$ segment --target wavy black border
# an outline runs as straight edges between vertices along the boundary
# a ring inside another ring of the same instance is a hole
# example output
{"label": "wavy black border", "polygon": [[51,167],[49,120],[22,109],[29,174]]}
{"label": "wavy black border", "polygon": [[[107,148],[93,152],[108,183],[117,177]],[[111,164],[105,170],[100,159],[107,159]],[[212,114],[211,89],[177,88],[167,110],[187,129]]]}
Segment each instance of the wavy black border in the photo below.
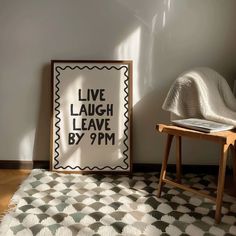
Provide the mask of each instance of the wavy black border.
{"label": "wavy black border", "polygon": [[[128,95],[129,87],[129,66],[127,65],[128,66],[123,65],[118,68],[114,66],[106,67],[108,66],[97,67],[99,66],[94,66],[90,67],[86,65],[86,66],[79,67],[81,66],[76,66],[72,67],[68,65],[64,67],[58,66],[55,67],[55,70],[57,73],[56,77],[55,75],[56,80],[55,89],[56,87],[55,93],[55,97],[56,97],[54,101],[56,105],[55,106],[54,110],[56,111],[55,117],[57,121],[55,123],[56,135],[56,139],[54,140],[55,146],[54,152],[55,152],[54,160],[57,164],[54,164],[54,169],[59,170],[57,169],[61,169],[65,170],[69,168],[72,170],[80,169],[81,171],[88,170],[90,171],[97,170],[101,171],[106,169],[111,170],[113,171],[117,169],[128,170],[129,166],[128,161],[129,157],[128,155],[129,147],[127,143],[128,139],[129,129],[129,104],[128,106],[129,98],[129,93]],[[91,70],[96,69],[101,70],[105,69],[110,70],[112,69],[121,70],[125,67],[124,75],[126,78],[124,81],[125,86],[124,91],[126,95],[124,98],[125,103],[124,105],[125,109],[124,116],[126,119],[124,123],[125,128],[124,133],[125,138],[123,141],[125,148],[126,149],[122,152],[125,157],[123,161],[126,167],[118,166],[113,167],[109,166],[105,166],[101,168],[96,166],[92,167],[87,166],[83,168],[79,166],[71,167],[73,166],[68,165],[64,167],[62,166],[58,166],[60,162],[56,159],[59,157],[59,146],[60,146],[58,142],[60,139],[60,122],[61,120],[59,107],[60,109],[60,97],[59,93],[60,89],[59,87],[60,81],[59,77],[61,73],[60,72],[59,70],[65,70],[68,68],[72,70],[78,69],[81,70],[86,69]]]}

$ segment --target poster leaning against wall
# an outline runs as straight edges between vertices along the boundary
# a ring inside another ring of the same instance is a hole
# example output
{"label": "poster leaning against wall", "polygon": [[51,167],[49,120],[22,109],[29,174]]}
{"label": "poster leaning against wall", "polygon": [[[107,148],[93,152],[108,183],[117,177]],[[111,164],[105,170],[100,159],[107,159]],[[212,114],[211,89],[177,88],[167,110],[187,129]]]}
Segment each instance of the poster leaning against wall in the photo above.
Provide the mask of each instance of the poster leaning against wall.
{"label": "poster leaning against wall", "polygon": [[131,125],[132,115],[131,111],[132,101],[132,61],[76,61],[54,60],[51,63],[52,75],[53,99],[53,106],[51,130],[51,170],[65,172],[81,172],[85,173],[98,172],[115,172],[130,173],[132,170],[131,145]]}

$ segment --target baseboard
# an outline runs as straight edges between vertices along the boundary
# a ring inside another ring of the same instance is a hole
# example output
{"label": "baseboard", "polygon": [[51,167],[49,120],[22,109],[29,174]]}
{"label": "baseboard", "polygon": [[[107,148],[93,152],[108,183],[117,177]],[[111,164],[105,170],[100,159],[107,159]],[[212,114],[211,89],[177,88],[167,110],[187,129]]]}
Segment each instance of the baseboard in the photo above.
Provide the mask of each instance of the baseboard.
{"label": "baseboard", "polygon": [[[6,160],[0,160],[0,169],[31,169],[35,168],[40,169],[46,169],[48,170],[50,165],[49,161],[37,160],[32,161],[28,161],[10,160],[12,161]],[[218,173],[218,165],[183,165],[182,168],[182,172],[185,173],[199,173],[214,174],[214,175]],[[133,166],[133,171],[136,172],[159,172],[161,169],[161,164],[138,163],[134,163]],[[167,171],[175,173],[176,169],[175,165],[174,164],[170,164],[169,163]],[[232,170],[227,168],[227,173],[233,172],[232,171]]]}
{"label": "baseboard", "polygon": [[44,161],[38,160],[32,161],[28,161],[10,160],[0,160],[0,169],[32,169],[36,168],[39,169],[49,169],[49,161]]}
{"label": "baseboard", "polygon": [[[215,175],[218,174],[218,165],[191,165],[183,164],[182,167],[182,172],[185,173],[202,173],[211,174]],[[134,172],[150,172],[161,171],[161,164],[156,164],[138,163],[134,163],[133,168]],[[168,164],[167,169],[168,172],[176,173],[176,165],[174,164]],[[231,171],[227,169],[227,173]]]}

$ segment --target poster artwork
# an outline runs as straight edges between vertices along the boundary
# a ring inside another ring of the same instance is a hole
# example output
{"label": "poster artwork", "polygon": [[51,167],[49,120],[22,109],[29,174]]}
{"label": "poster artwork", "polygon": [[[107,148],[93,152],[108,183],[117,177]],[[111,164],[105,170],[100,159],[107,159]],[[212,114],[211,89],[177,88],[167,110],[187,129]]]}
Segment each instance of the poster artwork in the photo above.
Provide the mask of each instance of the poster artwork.
{"label": "poster artwork", "polygon": [[86,171],[110,171],[131,172],[130,141],[130,128],[131,114],[130,110],[131,98],[130,94],[131,82],[131,75],[132,63],[129,61],[122,62],[118,61],[105,62],[101,61],[52,61],[53,79],[53,117],[51,169],[55,171],[73,171],[77,172]]}
{"label": "poster artwork", "polygon": [[[93,146],[95,142],[99,145],[109,145],[107,144],[115,145],[115,132],[110,133],[111,129],[110,124],[110,119],[113,115],[113,104],[103,104],[106,102],[105,93],[105,89],[87,89],[85,93],[85,98],[82,94],[82,89],[78,89],[78,102],[85,101],[89,103],[87,104],[84,103],[76,107],[75,104],[70,104],[70,115],[73,121],[73,131],[75,132],[70,132],[68,136],[68,145],[78,145],[84,135],[86,131],[94,131],[90,134],[91,144]],[[85,116],[87,118],[81,118]],[[97,116],[99,118],[93,118]],[[108,118],[102,118],[106,116]]]}

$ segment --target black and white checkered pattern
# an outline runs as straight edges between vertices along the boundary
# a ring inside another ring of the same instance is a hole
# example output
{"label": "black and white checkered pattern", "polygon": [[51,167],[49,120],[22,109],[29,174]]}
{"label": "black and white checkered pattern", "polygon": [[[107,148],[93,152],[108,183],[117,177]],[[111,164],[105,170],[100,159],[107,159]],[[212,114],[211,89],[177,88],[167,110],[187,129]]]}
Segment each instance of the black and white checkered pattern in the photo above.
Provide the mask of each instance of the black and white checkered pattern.
{"label": "black and white checkered pattern", "polygon": [[[156,198],[159,173],[146,174],[142,173],[135,174],[131,177],[115,175],[74,175],[55,173],[42,170],[33,170],[31,174],[22,185],[13,198],[17,205],[15,209],[4,217],[0,229],[0,235],[9,236],[13,235],[34,236],[48,236],[103,235],[145,235],[149,236],[166,235],[236,235],[236,199],[225,194],[222,211],[222,224],[216,225],[214,221],[215,204],[209,200],[192,194],[188,192],[166,185],[163,188],[163,192],[161,198]],[[212,176],[204,175],[186,174],[183,181],[203,191],[214,194],[215,186]]]}

